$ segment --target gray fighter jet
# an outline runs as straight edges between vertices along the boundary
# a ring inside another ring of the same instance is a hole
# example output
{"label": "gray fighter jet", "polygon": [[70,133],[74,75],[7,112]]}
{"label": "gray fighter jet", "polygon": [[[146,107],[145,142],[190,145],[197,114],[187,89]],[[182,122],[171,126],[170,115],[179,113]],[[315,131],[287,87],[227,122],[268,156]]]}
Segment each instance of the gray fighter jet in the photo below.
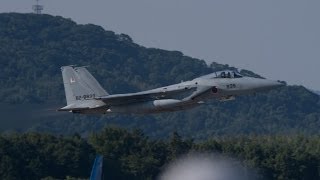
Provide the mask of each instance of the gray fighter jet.
{"label": "gray fighter jet", "polygon": [[172,85],[135,93],[119,94],[110,95],[105,91],[93,76],[89,73],[85,67],[65,66],[61,68],[67,103],[68,105],[58,110],[84,114],[97,113],[101,114],[112,113],[133,113],[140,114],[151,113],[168,112],[189,109],[201,105],[211,99],[223,101],[233,100],[236,96],[248,94],[252,94],[258,92],[268,90],[285,85],[278,81],[273,81],[259,78],[245,77],[235,71],[228,70],[216,72],[187,81]]}

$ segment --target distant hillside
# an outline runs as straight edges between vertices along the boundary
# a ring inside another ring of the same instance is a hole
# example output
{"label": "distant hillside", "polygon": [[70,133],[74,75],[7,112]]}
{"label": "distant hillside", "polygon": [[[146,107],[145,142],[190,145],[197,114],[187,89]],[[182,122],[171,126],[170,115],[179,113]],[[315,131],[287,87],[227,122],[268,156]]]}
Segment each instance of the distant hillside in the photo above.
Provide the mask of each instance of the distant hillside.
{"label": "distant hillside", "polygon": [[[82,65],[90,65],[89,69],[109,93],[122,93],[148,89],[187,80],[213,71],[234,68],[214,62],[209,66],[202,60],[189,57],[178,51],[169,51],[152,48],[146,48],[133,42],[129,36],[124,34],[116,34],[93,24],[79,25],[69,19],[47,15],[6,13],[0,15],[0,64],[2,68],[0,72],[0,106],[7,107],[10,103],[13,109],[7,108],[5,117],[1,119],[0,130],[7,131],[11,129],[40,131],[69,134],[76,132],[85,134],[91,131],[97,131],[107,125],[115,125],[130,128],[140,128],[153,137],[165,137],[173,131],[178,131],[181,135],[197,138],[203,138],[214,135],[253,134],[293,134],[297,133],[312,134],[319,134],[320,122],[320,104],[319,97],[300,86],[291,86],[254,96],[239,97],[236,101],[223,103],[215,102],[189,111],[143,116],[129,116],[125,115],[109,116],[82,116],[76,115],[67,117],[51,110],[64,105],[65,100],[60,69],[61,66],[73,64]],[[241,73],[252,76],[259,76],[250,71],[244,70]],[[32,112],[28,116],[21,112]],[[10,123],[14,115],[15,123]]]}
{"label": "distant hillside", "polygon": [[320,95],[320,91],[312,90],[310,89],[308,90],[315,94]]}

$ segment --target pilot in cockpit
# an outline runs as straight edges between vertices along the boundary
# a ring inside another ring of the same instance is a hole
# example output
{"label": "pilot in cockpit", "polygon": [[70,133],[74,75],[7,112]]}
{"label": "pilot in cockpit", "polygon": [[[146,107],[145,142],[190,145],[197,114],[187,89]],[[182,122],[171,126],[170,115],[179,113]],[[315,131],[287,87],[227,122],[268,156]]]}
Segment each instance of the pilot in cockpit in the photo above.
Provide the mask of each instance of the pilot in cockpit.
{"label": "pilot in cockpit", "polygon": [[208,79],[217,78],[242,78],[243,76],[237,72],[235,71],[219,71],[221,72],[217,72],[207,75],[201,77],[204,78],[210,78]]}
{"label": "pilot in cockpit", "polygon": [[228,72],[226,78],[231,78],[231,74],[232,73]]}
{"label": "pilot in cockpit", "polygon": [[222,78],[226,78],[226,76],[225,72],[221,72],[220,77]]}
{"label": "pilot in cockpit", "polygon": [[222,73],[221,71],[219,75],[219,72],[216,77],[219,78],[239,78],[243,77],[242,75],[237,72],[233,71],[222,71]]}

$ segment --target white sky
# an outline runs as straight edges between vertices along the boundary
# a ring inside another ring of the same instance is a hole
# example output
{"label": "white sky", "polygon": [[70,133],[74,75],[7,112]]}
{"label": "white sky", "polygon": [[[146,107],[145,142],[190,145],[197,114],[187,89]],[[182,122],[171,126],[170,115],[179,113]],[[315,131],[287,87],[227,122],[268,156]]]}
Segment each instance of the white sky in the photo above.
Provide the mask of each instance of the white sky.
{"label": "white sky", "polygon": [[[100,25],[107,30],[111,30],[117,33],[125,33],[132,37],[135,42],[144,46],[181,51],[186,55],[206,60],[208,62],[214,61],[253,71],[268,78],[278,80],[284,80],[291,84],[301,84],[309,88],[320,90],[319,70],[320,62],[320,0],[204,0],[73,0],[42,0],[41,4],[45,6],[44,13],[66,17],[82,24],[90,23]],[[0,12],[31,12],[31,6],[36,1],[30,0],[0,0]]]}

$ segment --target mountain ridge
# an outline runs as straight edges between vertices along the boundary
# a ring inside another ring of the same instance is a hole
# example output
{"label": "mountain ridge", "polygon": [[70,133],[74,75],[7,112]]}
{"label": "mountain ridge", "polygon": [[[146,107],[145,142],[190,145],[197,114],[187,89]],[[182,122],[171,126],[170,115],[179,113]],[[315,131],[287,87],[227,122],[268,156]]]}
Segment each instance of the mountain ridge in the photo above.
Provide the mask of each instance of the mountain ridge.
{"label": "mountain ridge", "polygon": [[314,91],[314,92],[320,96],[320,91]]}
{"label": "mountain ridge", "polygon": [[[228,65],[214,62],[208,66],[205,61],[189,57],[178,51],[170,51],[153,48],[146,48],[133,42],[129,35],[117,34],[111,31],[106,31],[102,27],[90,24],[80,26],[71,20],[59,16],[11,13],[1,13],[0,18],[0,41],[0,64],[3,69],[0,73],[0,103],[7,104],[25,104],[24,108],[28,109],[29,104],[65,104],[65,100],[61,74],[59,70],[60,66],[73,64],[82,65],[90,65],[90,71],[110,94],[133,92],[141,90],[145,90],[186,80],[215,71],[235,68]],[[201,139],[212,136],[243,134],[293,134],[297,133],[310,134],[318,134],[318,129],[320,122],[320,98],[301,86],[289,86],[283,88],[254,96],[248,96],[238,97],[236,101],[224,103],[214,102],[191,110],[173,113],[166,113],[157,115],[135,116],[122,115],[102,116],[74,116],[66,118],[58,114],[43,116],[41,121],[21,129],[23,131],[34,131],[67,134],[79,133],[86,134],[91,131],[96,131],[106,126],[120,126],[132,129],[138,128],[143,130],[152,137],[166,137],[173,131],[177,131],[183,135],[197,139]],[[242,74],[253,76],[260,76],[248,70],[242,70]],[[29,117],[16,117],[27,121],[37,115],[36,111]],[[4,118],[10,121],[10,113]],[[18,108],[13,113],[22,112]],[[40,108],[41,114],[45,114]]]}

